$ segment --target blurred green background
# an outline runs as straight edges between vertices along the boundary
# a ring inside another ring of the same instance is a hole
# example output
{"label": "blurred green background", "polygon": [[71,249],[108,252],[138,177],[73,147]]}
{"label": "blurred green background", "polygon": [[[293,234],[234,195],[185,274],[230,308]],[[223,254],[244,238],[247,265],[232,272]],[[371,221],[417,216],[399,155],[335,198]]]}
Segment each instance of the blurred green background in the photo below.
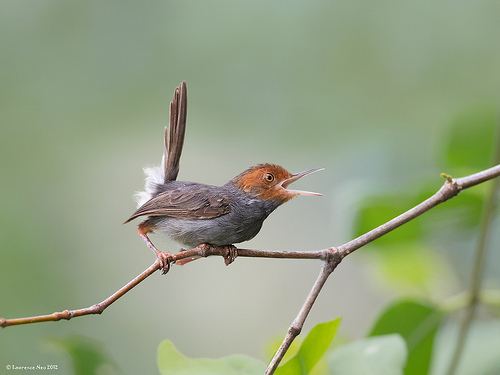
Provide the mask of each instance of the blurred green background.
{"label": "blurred green background", "polygon": [[[440,185],[439,171],[458,175],[489,166],[487,146],[463,150],[466,155],[486,155],[472,168],[451,168],[444,150],[455,150],[449,136],[453,123],[464,120],[470,134],[498,107],[500,80],[500,3],[494,1],[450,2],[289,1],[285,4],[265,1],[157,1],[147,2],[7,1],[0,2],[0,248],[0,316],[15,317],[88,306],[102,299],[147,267],[154,259],[137,235],[133,224],[120,224],[136,207],[131,195],[143,187],[142,167],[159,164],[172,89],[182,80],[188,81],[188,127],[179,178],[220,185],[250,165],[266,161],[278,163],[293,171],[322,166],[327,170],[302,181],[301,187],[325,193],[323,198],[299,198],[282,207],[268,219],[259,235],[244,247],[275,249],[316,249],[346,242],[362,227],[356,215],[373,196],[408,196],[392,205],[389,218]],[[240,259],[226,269],[221,259],[210,259],[172,270],[167,276],[154,275],[99,317],[83,317],[72,321],[15,327],[0,331],[0,364],[19,364],[56,363],[64,374],[72,372],[68,358],[47,341],[77,334],[98,341],[124,374],[157,373],[156,348],[167,337],[186,355],[216,357],[239,352],[263,359],[267,342],[284,334],[315,279],[319,266],[317,262]],[[418,219],[437,232],[426,244],[427,259],[414,261],[433,265],[426,275],[406,283],[383,268],[389,268],[363,249],[345,261],[326,285],[305,327],[308,331],[315,323],[342,316],[340,334],[348,340],[364,336],[386,303],[401,295],[424,296],[436,300],[461,292],[467,284],[475,236],[472,230],[454,237],[455,220],[443,221],[438,212],[432,219]],[[490,254],[486,276],[488,287],[499,287],[500,254]],[[153,240],[166,249],[179,249],[178,245],[158,235]],[[497,219],[494,244],[500,239]],[[395,260],[392,272],[403,266]]]}

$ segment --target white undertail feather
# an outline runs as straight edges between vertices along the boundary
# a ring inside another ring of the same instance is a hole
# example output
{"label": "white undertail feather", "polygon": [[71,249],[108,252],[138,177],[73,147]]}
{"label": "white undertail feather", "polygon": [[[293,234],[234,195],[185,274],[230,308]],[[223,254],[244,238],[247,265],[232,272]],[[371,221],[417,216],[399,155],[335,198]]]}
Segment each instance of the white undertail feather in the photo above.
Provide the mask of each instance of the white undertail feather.
{"label": "white undertail feather", "polygon": [[145,182],[144,191],[135,192],[134,196],[137,203],[137,207],[140,207],[156,195],[158,191],[158,185],[164,184],[164,169],[165,159],[163,155],[162,161],[160,166],[151,167],[147,167],[143,169],[145,176]]}

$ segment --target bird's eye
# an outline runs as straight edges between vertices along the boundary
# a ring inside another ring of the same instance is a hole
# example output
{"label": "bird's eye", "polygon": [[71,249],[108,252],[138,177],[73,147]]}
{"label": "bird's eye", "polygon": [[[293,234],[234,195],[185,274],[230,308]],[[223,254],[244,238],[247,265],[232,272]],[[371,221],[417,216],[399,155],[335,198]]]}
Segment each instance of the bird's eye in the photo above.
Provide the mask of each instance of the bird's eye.
{"label": "bird's eye", "polygon": [[270,182],[274,181],[275,178],[273,174],[269,173],[267,173],[264,175],[264,179],[268,182]]}

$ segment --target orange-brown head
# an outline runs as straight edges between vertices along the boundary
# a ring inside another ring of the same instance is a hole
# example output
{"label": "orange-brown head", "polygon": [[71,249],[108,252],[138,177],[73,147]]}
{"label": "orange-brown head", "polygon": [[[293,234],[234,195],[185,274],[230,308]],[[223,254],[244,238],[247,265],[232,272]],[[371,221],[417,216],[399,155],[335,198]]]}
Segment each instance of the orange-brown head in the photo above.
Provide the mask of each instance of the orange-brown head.
{"label": "orange-brown head", "polygon": [[318,196],[323,194],[313,192],[298,190],[293,190],[288,188],[292,183],[305,176],[323,169],[315,169],[293,174],[289,172],[284,168],[278,165],[265,163],[257,165],[249,168],[239,175],[233,178],[232,182],[235,186],[249,194],[264,200],[276,200],[283,203],[299,195]]}

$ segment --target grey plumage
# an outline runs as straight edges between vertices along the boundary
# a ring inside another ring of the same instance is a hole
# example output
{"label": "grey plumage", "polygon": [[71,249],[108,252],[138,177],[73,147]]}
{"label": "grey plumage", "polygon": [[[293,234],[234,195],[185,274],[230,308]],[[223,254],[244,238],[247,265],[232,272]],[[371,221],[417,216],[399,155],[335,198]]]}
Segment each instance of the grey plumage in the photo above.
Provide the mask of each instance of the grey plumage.
{"label": "grey plumage", "polygon": [[[203,243],[208,243],[214,245],[225,245],[243,242],[252,239],[260,230],[265,219],[280,205],[279,201],[256,199],[236,187],[230,182],[222,187],[178,181],[171,181],[161,188],[167,191],[180,190],[196,196],[199,191],[203,196],[202,200],[208,203],[206,197],[218,197],[214,200],[224,199],[224,206],[219,215],[207,218],[202,215],[188,215],[175,213],[170,215],[150,216],[144,223],[153,227],[157,230],[163,232],[176,241],[188,247],[193,247]],[[157,196],[161,197],[161,193]]]}

